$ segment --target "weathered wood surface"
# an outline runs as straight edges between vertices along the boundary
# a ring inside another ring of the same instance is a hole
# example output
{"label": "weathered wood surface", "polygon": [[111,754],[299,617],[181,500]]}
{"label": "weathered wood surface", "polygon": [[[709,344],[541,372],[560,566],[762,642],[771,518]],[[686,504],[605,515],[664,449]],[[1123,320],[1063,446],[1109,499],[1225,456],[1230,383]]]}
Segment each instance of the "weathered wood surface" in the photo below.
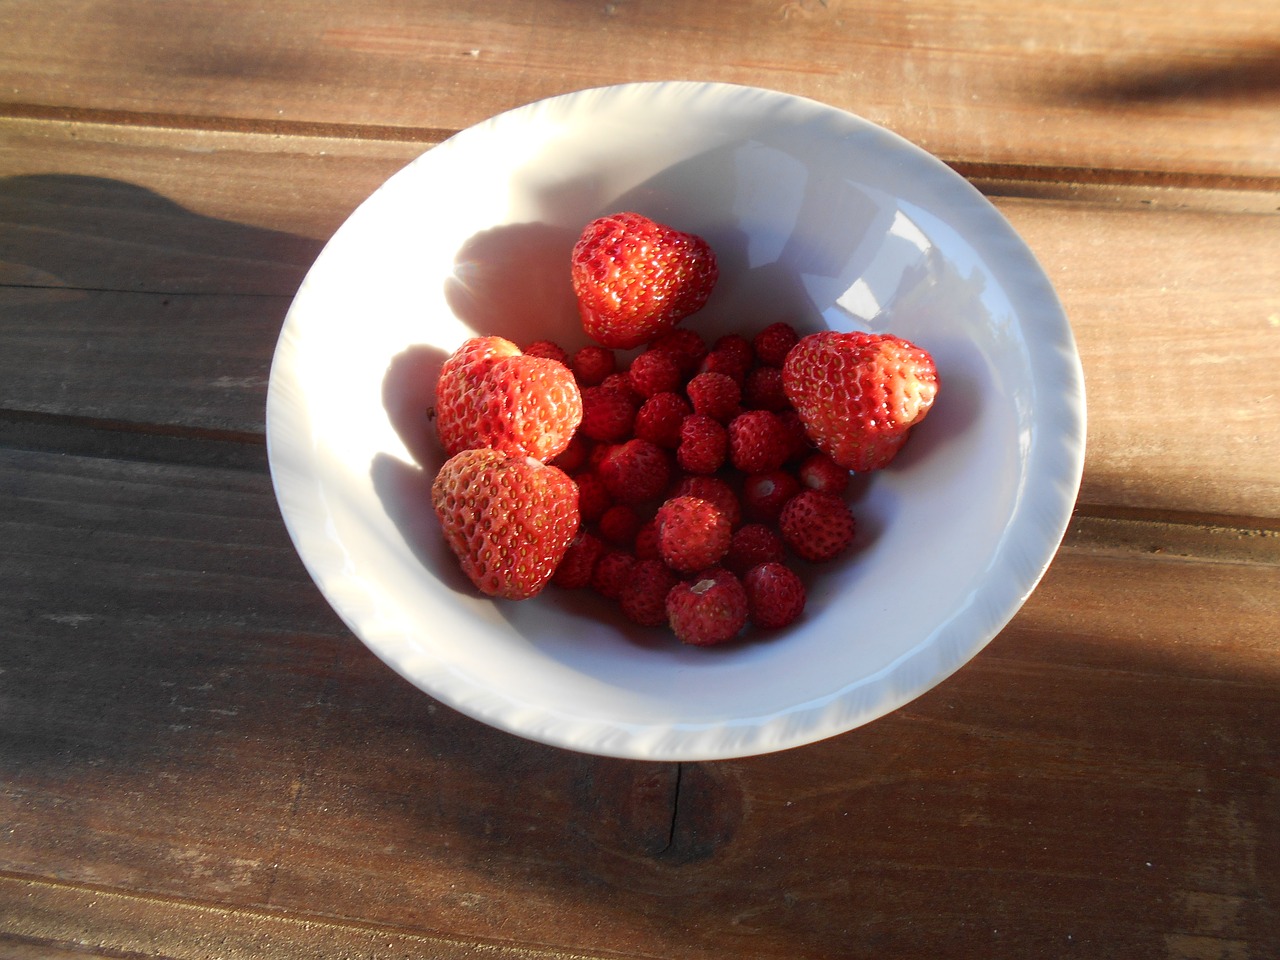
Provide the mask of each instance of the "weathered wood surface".
{"label": "weathered wood surface", "polygon": [[[1120,7],[1090,0],[1043,6],[972,0],[855,4],[838,0],[707,5],[655,2],[283,3],[0,0],[0,641],[0,957],[577,957],[1101,957],[1250,960],[1280,955],[1280,417],[1274,373],[1280,361],[1280,12],[1262,0]],[[862,114],[932,150],[987,192],[1047,268],[1076,329],[1090,396],[1089,448],[1079,514],[1046,578],[1011,625],[969,666],[911,705],[851,734],[779,755],[711,764],[633,764],[558,751],[489,730],[410,688],[352,638],[310,583],[282,528],[265,469],[263,410],[271,353],[290,298],[325,239],[387,175],[462,127],[542,96],[604,83],[673,78],[735,81],[804,94]]]}
{"label": "weathered wood surface", "polygon": [[[12,410],[261,434],[271,353],[292,293],[326,238],[376,185],[418,153],[419,145],[351,143],[301,137],[129,129],[119,138],[105,126],[79,127],[10,121],[8,148],[0,147],[0,286],[7,321],[0,328],[0,407]],[[1058,186],[1023,182],[1014,197],[1008,184],[989,184],[992,199],[1037,254],[1061,295],[1081,348],[1090,407],[1089,455],[1082,504],[1280,519],[1280,406],[1266,390],[1230,390],[1231,383],[1273,384],[1280,360],[1280,193],[1152,189],[1073,198]]]}
{"label": "weathered wood surface", "polygon": [[277,521],[268,482],[261,473],[9,451],[0,458],[3,631],[25,641],[0,648],[7,723],[1,729],[0,929],[16,936],[145,952],[168,937],[167,956],[209,956],[171,932],[199,904],[217,905],[195,925],[218,944],[241,942],[256,930],[291,943],[290,917],[316,924],[308,935],[351,949],[380,930],[397,943],[412,935],[640,956],[771,957],[914,955],[945,942],[951,957],[1055,955],[1073,944],[1088,956],[1199,956],[1181,942],[1230,956],[1266,956],[1280,946],[1280,799],[1273,765],[1280,701],[1274,625],[1280,621],[1280,539],[1226,530],[1130,523],[1127,541],[1103,521],[1082,521],[1022,614],[973,664],[908,707],[862,729],[809,748],[738,762],[674,765],[601,760],[528,743],[479,725],[411,689],[351,638],[312,590]]}
{"label": "weathered wood surface", "polygon": [[387,136],[420,137],[460,129],[510,107],[570,90],[625,81],[678,79],[713,80],[770,87],[826,101],[884,124],[946,159],[1145,175],[1272,179],[1280,175],[1276,112],[1279,14],[1271,0],[1215,0],[1188,11],[1180,4],[1117,5],[1103,0],[1073,0],[1044,7],[999,0],[948,0],[876,5],[838,0],[745,0],[731,6],[664,2],[555,2],[506,0],[462,7],[444,0],[411,4],[389,0],[350,5],[289,0],[268,5],[240,0],[174,5],[128,0],[89,4],[72,0],[11,0],[0,8],[0,36],[7,37],[0,98],[28,115],[51,116],[67,106],[122,123],[156,113],[172,124],[331,130],[359,137],[366,126]]}

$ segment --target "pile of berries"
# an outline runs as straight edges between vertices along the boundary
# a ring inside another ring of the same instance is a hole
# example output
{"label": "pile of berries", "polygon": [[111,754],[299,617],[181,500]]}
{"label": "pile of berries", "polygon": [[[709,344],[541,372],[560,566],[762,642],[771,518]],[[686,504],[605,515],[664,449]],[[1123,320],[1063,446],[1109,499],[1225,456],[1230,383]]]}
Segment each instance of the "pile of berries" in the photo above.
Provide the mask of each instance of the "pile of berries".
{"label": "pile of berries", "polygon": [[844,554],[853,542],[856,523],[846,498],[852,471],[876,470],[890,462],[932,403],[938,386],[933,361],[924,350],[894,336],[826,331],[804,337],[787,321],[709,341],[680,322],[705,305],[719,274],[707,243],[634,214],[618,214],[589,224],[574,250],[571,273],[585,330],[594,342],[572,351],[544,339],[520,346],[496,336],[470,339],[444,364],[436,389],[435,423],[448,459],[433,484],[433,503],[447,541],[476,588],[495,597],[523,600],[547,587],[592,590],[615,602],[624,617],[644,626],[667,626],[685,643],[704,646],[731,641],[748,626],[774,631],[795,621],[805,609],[806,589],[796,561],[824,564]]}

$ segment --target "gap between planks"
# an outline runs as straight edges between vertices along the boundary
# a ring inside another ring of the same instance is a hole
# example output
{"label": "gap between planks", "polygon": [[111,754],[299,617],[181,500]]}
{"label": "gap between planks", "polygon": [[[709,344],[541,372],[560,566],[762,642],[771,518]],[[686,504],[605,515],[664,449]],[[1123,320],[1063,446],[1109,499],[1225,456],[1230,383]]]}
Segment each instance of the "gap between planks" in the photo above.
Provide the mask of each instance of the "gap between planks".
{"label": "gap between planks", "polygon": [[[1112,190],[1216,192],[1263,196],[1232,199],[1226,209],[1242,212],[1275,212],[1280,209],[1280,177],[1187,172],[1167,172],[1138,169],[1069,167],[1005,162],[984,162],[939,156],[941,161],[991,196],[1019,196],[1043,199],[1115,199]],[[0,101],[0,119],[175,131],[394,143],[412,143],[431,148],[460,132],[457,128],[240,117],[118,110]],[[1192,206],[1200,207],[1205,199],[1200,196]]]}

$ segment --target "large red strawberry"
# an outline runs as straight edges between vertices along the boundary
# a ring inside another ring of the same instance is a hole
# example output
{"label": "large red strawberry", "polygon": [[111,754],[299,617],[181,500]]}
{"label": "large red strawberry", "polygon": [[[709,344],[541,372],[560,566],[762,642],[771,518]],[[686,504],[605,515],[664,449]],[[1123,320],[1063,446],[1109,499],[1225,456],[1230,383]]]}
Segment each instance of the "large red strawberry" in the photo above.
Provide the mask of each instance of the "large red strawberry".
{"label": "large red strawberry", "polygon": [[924,418],[933,404],[939,384],[935,362],[927,351],[899,337],[887,334],[827,331],[804,336],[788,353],[783,367],[784,389],[813,443],[842,467],[860,472],[883,467],[894,457],[906,439],[910,428]]}
{"label": "large red strawberry", "polygon": [[449,545],[468,577],[483,594],[515,600],[525,599],[538,594],[551,578],[580,527],[576,485],[563,471],[527,457],[510,455],[491,449],[470,449],[449,458],[437,475],[432,486],[432,503]]}
{"label": "large red strawberry", "polygon": [[481,337],[468,340],[444,363],[437,383],[435,413],[437,430],[448,457],[464,450],[487,447],[518,456],[529,456],[544,463],[565,450],[582,418],[582,398],[570,368],[553,359],[521,353],[514,343],[499,337]]}
{"label": "large red strawberry", "polygon": [[585,331],[600,344],[615,349],[630,349],[652,341],[704,306],[719,276],[715,256],[703,238],[665,226],[635,212],[621,212],[592,221],[584,230],[571,253],[571,277]]}

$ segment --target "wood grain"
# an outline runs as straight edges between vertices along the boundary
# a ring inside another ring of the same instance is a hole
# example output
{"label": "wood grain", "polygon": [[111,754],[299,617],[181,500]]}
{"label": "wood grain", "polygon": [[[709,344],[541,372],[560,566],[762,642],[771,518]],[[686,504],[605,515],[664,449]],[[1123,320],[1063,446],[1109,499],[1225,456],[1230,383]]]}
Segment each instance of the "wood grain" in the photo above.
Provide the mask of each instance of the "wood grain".
{"label": "wood grain", "polygon": [[[179,131],[111,130],[9,120],[13,134],[0,158],[0,407],[18,411],[197,429],[262,433],[269,362],[289,299],[326,237],[379,182],[419,151],[421,145],[344,143],[315,138]],[[1169,190],[1071,190],[1022,182],[1016,196],[1006,182],[992,184],[993,201],[1025,239],[1056,285],[1076,334],[1085,369],[1090,415],[1088,457],[1081,500],[1086,505],[1280,519],[1280,478],[1273,453],[1280,445],[1280,409],[1265,390],[1229,390],[1225,384],[1269,384],[1280,361],[1280,287],[1274,282],[1280,255],[1280,194]],[[55,172],[35,174],[53,150]]]}
{"label": "wood grain", "polygon": [[1152,526],[1129,546],[1075,532],[1022,613],[972,664],[911,705],[855,732],[809,747],[750,760],[673,766],[596,759],[526,742],[477,724],[409,687],[347,634],[310,586],[275,519],[269,484],[261,474],[9,451],[0,456],[0,532],[9,548],[0,564],[0,622],[12,642],[0,649],[6,696],[0,709],[0,931],[53,943],[83,941],[99,949],[201,956],[199,939],[165,939],[167,925],[196,909],[231,948],[266,930],[279,956],[306,956],[317,942],[353,948],[385,929],[389,945],[421,938],[551,952],[704,958],[914,955],[945,942],[950,956],[1192,956],[1209,946],[1228,956],[1268,956],[1279,948],[1280,791],[1272,749],[1279,730],[1280,539],[1240,553],[1230,532],[1193,534],[1224,541],[1208,561],[1188,555],[1177,527]]}
{"label": "wood grain", "polygon": [[1220,0],[1198,4],[1193,18],[1175,4],[1119,8],[1102,0],[1074,0],[1047,8],[999,0],[941,0],[903,4],[857,4],[843,0],[751,0],[731,9],[675,2],[544,3],[539,0],[504,0],[464,8],[439,0],[410,5],[388,0],[359,5],[224,0],[175,8],[134,0],[85,5],[77,0],[14,0],[0,8],[0,34],[9,38],[0,68],[0,95],[29,116],[31,107],[88,109],[126,124],[152,115],[231,121],[343,125],[359,137],[361,125],[458,130],[511,107],[575,89],[627,81],[689,79],[752,84],[808,96],[863,114],[949,160],[1125,171],[1134,178],[1155,174],[1225,178],[1280,176],[1280,129],[1275,115],[1280,18],[1270,0]]}

